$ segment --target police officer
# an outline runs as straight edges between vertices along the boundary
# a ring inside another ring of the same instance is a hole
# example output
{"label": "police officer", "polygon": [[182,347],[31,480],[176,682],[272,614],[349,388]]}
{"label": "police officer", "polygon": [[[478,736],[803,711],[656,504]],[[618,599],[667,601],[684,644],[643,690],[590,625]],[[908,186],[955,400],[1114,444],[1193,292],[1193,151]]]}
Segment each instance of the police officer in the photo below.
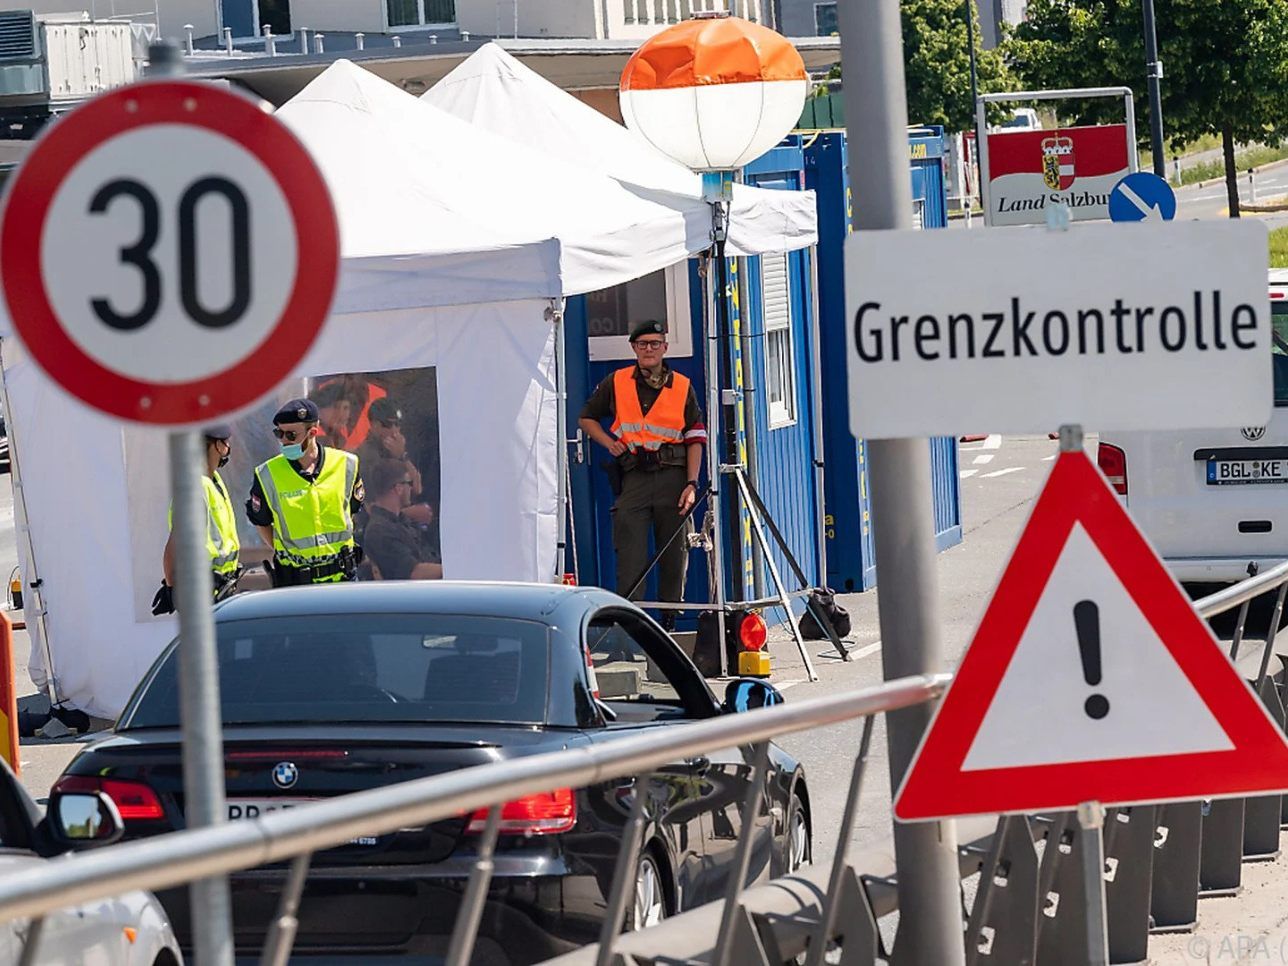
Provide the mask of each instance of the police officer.
{"label": "police officer", "polygon": [[[621,473],[621,487],[612,512],[618,593],[627,594],[649,560],[649,531],[658,549],[674,534],[694,502],[707,434],[696,394],[688,378],[670,369],[664,361],[667,346],[665,325],[651,319],[633,326],[629,338],[637,363],[620,369],[602,381],[581,411],[579,423],[583,431],[612,454]],[[676,538],[658,562],[659,600],[673,602],[682,601],[688,548],[683,536]],[[663,613],[664,625],[672,625],[674,614]],[[604,419],[611,419],[611,435],[601,426]]]}
{"label": "police officer", "polygon": [[353,580],[362,557],[354,536],[354,516],[363,506],[363,486],[358,471],[358,457],[341,449],[322,446],[319,409],[310,399],[292,399],[273,416],[273,432],[283,451],[257,467],[246,507],[248,518],[275,553],[267,566],[274,586],[325,583]]}
{"label": "police officer", "polygon": [[[225,424],[205,429],[206,455],[206,471],[202,478],[207,520],[206,543],[211,562],[215,600],[219,600],[233,592],[242,569],[239,564],[240,545],[234,512],[227,488],[217,470],[228,463],[231,452],[231,428]],[[174,540],[172,532],[163,551],[163,582],[152,602],[152,613],[157,616],[174,612]]]}

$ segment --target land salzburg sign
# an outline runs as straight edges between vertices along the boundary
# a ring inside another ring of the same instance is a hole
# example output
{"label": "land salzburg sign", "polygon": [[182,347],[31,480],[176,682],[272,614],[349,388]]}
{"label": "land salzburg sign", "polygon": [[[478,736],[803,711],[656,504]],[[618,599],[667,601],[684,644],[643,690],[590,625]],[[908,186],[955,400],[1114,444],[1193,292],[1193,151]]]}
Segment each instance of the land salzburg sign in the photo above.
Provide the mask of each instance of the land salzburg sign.
{"label": "land salzburg sign", "polygon": [[1046,207],[1059,203],[1067,205],[1073,221],[1109,218],[1109,198],[1115,186],[1130,170],[1126,125],[1109,125],[1048,130],[988,134],[988,222],[993,225],[1042,224],[1046,219]]}

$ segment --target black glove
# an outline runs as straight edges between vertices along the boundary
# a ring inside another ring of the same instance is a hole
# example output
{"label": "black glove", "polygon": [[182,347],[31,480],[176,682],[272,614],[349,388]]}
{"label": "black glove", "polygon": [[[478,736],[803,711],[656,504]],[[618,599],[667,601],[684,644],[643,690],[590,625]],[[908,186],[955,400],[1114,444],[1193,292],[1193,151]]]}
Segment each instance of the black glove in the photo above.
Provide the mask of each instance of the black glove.
{"label": "black glove", "polygon": [[175,609],[173,597],[173,588],[163,580],[160,588],[154,597],[152,603],[152,615],[157,616],[174,613]]}

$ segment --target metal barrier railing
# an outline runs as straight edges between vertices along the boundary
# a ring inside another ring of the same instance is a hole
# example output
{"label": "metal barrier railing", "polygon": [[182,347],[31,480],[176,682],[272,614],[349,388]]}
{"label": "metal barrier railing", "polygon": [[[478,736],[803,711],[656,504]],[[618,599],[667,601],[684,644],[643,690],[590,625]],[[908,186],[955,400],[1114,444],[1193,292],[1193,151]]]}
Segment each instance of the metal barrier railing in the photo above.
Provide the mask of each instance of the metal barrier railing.
{"label": "metal barrier railing", "polygon": [[[768,742],[774,737],[864,718],[863,735],[852,778],[844,826],[851,827],[874,716],[932,700],[944,692],[950,675],[908,677],[856,692],[806,700],[647,732],[598,745],[507,760],[337,797],[250,820],[158,836],[75,855],[0,879],[0,922],[27,917],[35,919],[24,952],[24,962],[33,961],[44,915],[57,909],[134,890],[158,890],[271,863],[293,860],[260,962],[277,966],[286,962],[294,939],[295,915],[313,852],[347,844],[357,836],[385,834],[406,827],[423,826],[484,807],[490,810],[449,947],[448,964],[462,966],[470,959],[491,875],[491,856],[498,836],[501,802],[566,786],[577,788],[637,774],[637,787],[644,788],[651,772],[679,758],[692,757],[735,746],[754,746],[749,789],[756,789],[765,767]],[[601,936],[599,962],[608,964],[633,885],[647,796],[636,793],[622,841]],[[726,905],[732,911],[744,886],[752,836],[740,837]],[[729,914],[721,924],[725,965],[736,924]],[[750,792],[742,805],[744,817],[760,803]]]}
{"label": "metal barrier railing", "polygon": [[[1151,932],[1186,931],[1196,924],[1200,896],[1229,895],[1238,888],[1241,862],[1275,857],[1281,824],[1288,828],[1288,797],[1261,796],[1247,799],[1174,803],[1110,809],[1106,824],[1105,847],[1110,962],[1144,962]],[[845,862],[839,849],[827,874],[815,868],[745,892],[733,903],[713,903],[616,942],[615,954],[623,965],[713,961],[715,924],[732,919],[741,926],[733,961],[750,966],[791,962],[804,953],[816,965],[832,943],[843,946],[845,963],[862,966],[890,956],[882,947],[877,919],[897,910],[897,891],[883,855],[857,863]],[[967,964],[975,966],[1039,962],[1056,966],[1081,966],[1089,961],[1082,922],[1086,910],[1081,888],[1079,829],[1072,813],[999,818],[958,821],[962,879],[979,874],[972,903],[963,902]],[[1287,561],[1195,602],[1195,610],[1206,620],[1237,610],[1230,652],[1232,661],[1240,658],[1252,600],[1275,593],[1260,654],[1253,647],[1240,663],[1281,727],[1286,720],[1271,662],[1288,587]],[[586,948],[549,961],[545,966],[588,966],[605,962],[603,949]],[[850,814],[847,806],[840,849],[848,837]]]}

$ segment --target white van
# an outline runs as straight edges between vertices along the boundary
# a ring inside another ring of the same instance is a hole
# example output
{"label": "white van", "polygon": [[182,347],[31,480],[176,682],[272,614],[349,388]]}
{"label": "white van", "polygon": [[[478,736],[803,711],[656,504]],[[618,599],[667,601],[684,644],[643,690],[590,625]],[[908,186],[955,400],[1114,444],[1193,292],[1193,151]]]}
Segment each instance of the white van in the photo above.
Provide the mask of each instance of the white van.
{"label": "white van", "polygon": [[[1099,440],[1099,467],[1177,579],[1184,583],[1230,583],[1248,576],[1250,563],[1263,570],[1288,558],[1288,270],[1270,272],[1275,406],[1268,425],[1214,430],[1110,433]],[[1195,387],[1202,392],[1221,392],[1221,386]]]}

